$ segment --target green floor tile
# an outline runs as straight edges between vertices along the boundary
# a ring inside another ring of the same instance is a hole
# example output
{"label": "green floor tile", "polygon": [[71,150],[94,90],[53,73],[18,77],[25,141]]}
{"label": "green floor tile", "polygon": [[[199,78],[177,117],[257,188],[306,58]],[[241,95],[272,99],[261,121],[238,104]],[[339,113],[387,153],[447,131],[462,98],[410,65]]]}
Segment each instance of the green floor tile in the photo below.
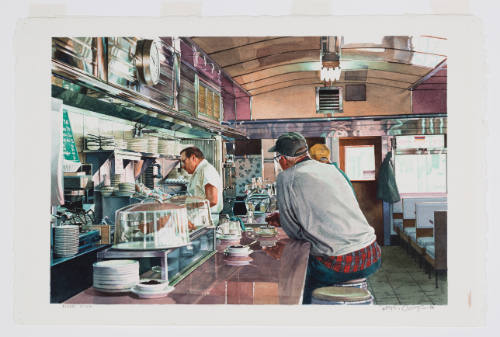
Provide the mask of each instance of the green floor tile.
{"label": "green floor tile", "polygon": [[427,304],[431,304],[433,303],[431,299],[424,294],[420,293],[416,294],[411,295],[413,296],[398,296],[398,298],[401,304],[410,305]]}
{"label": "green floor tile", "polygon": [[371,291],[372,295],[373,295],[377,298],[391,297],[395,297],[396,295],[396,293],[390,288],[391,289],[381,290],[380,289]]}
{"label": "green floor tile", "polygon": [[397,297],[389,297],[385,298],[376,298],[375,300],[375,304],[378,305],[399,305],[400,303]]}
{"label": "green floor tile", "polygon": [[394,292],[399,296],[404,296],[408,295],[409,296],[413,294],[423,294],[422,290],[416,285],[403,285],[401,286],[393,286]]}
{"label": "green floor tile", "polygon": [[440,284],[438,288],[436,288],[435,283],[436,282],[430,282],[432,283],[419,284],[420,288],[425,292],[438,292],[442,293],[446,292],[447,288],[447,285],[443,284]]}
{"label": "green floor tile", "polygon": [[382,248],[382,264],[379,270],[368,278],[369,290],[375,298],[376,304],[385,305],[405,304],[408,305],[434,305],[447,303],[447,289],[446,274],[441,273],[438,277],[439,281],[439,288],[435,289],[435,276],[433,272],[430,280],[423,269],[419,266],[419,260],[409,255],[406,250],[398,246],[386,246]]}

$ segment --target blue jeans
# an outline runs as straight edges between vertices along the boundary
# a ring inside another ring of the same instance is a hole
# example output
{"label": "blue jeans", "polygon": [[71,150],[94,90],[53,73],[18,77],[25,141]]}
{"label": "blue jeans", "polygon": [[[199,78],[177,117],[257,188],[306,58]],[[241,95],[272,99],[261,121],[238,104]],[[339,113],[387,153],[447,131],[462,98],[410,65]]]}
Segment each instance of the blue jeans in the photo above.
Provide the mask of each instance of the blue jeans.
{"label": "blue jeans", "polygon": [[332,286],[333,284],[345,282],[347,281],[361,278],[365,278],[374,273],[380,268],[382,258],[380,258],[368,268],[356,272],[348,273],[338,272],[328,268],[315,258],[314,256],[310,255],[308,265],[304,290],[303,300],[303,304],[311,304],[311,299],[313,290],[321,287]]}

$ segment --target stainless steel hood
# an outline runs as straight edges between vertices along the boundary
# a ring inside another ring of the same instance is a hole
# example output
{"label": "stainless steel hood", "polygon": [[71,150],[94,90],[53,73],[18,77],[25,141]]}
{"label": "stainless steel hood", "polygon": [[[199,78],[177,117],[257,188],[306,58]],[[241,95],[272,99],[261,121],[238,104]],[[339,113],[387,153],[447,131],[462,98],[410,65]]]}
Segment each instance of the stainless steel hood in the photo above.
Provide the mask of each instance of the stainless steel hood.
{"label": "stainless steel hood", "polygon": [[[245,133],[219,124],[214,121],[196,119],[181,112],[176,111],[165,105],[141,94],[113,84],[103,82],[84,72],[52,59],[52,72],[55,77],[64,80],[60,81],[54,80],[52,87],[52,96],[63,100],[65,104],[145,124],[171,130],[180,131],[184,133],[206,138],[215,135],[223,135],[227,137],[237,139],[246,138]],[[63,81],[70,82],[73,86],[62,87]]]}

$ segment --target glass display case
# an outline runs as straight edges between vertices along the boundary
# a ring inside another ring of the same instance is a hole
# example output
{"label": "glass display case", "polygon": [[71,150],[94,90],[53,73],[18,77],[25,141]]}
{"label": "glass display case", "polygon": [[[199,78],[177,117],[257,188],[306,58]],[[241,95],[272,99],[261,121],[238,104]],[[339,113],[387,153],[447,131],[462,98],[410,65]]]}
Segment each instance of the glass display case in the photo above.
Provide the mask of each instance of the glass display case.
{"label": "glass display case", "polygon": [[138,203],[124,207],[116,211],[116,228],[114,244],[111,248],[99,253],[97,259],[140,259],[140,274],[148,278],[157,278],[168,280],[170,285],[175,285],[197,268],[215,253],[215,229],[211,221],[208,202],[203,199],[191,197],[170,198],[167,203]]}
{"label": "glass display case", "polygon": [[113,248],[117,249],[136,250],[143,250],[166,249],[185,245],[190,242],[188,224],[188,216],[186,206],[169,203],[139,203],[124,207],[116,211],[115,220],[115,232]]}
{"label": "glass display case", "polygon": [[188,224],[190,232],[206,227],[212,227],[213,225],[212,220],[210,214],[210,208],[208,200],[199,197],[187,196],[177,196],[169,199],[169,203],[185,206],[187,210]]}

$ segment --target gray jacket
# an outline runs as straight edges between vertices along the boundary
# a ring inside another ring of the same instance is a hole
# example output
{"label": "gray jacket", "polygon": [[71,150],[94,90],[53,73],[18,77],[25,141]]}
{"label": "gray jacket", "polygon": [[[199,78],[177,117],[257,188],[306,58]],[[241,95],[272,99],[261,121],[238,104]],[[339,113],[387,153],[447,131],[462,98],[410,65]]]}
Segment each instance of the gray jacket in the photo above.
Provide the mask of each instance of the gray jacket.
{"label": "gray jacket", "polygon": [[370,226],[361,210],[351,187],[338,169],[331,165],[320,163],[314,160],[306,160],[280,173],[277,179],[277,197],[281,226],[288,236],[294,239],[305,240],[311,242],[311,255],[337,256],[353,252],[367,246],[375,241],[374,229]]}

